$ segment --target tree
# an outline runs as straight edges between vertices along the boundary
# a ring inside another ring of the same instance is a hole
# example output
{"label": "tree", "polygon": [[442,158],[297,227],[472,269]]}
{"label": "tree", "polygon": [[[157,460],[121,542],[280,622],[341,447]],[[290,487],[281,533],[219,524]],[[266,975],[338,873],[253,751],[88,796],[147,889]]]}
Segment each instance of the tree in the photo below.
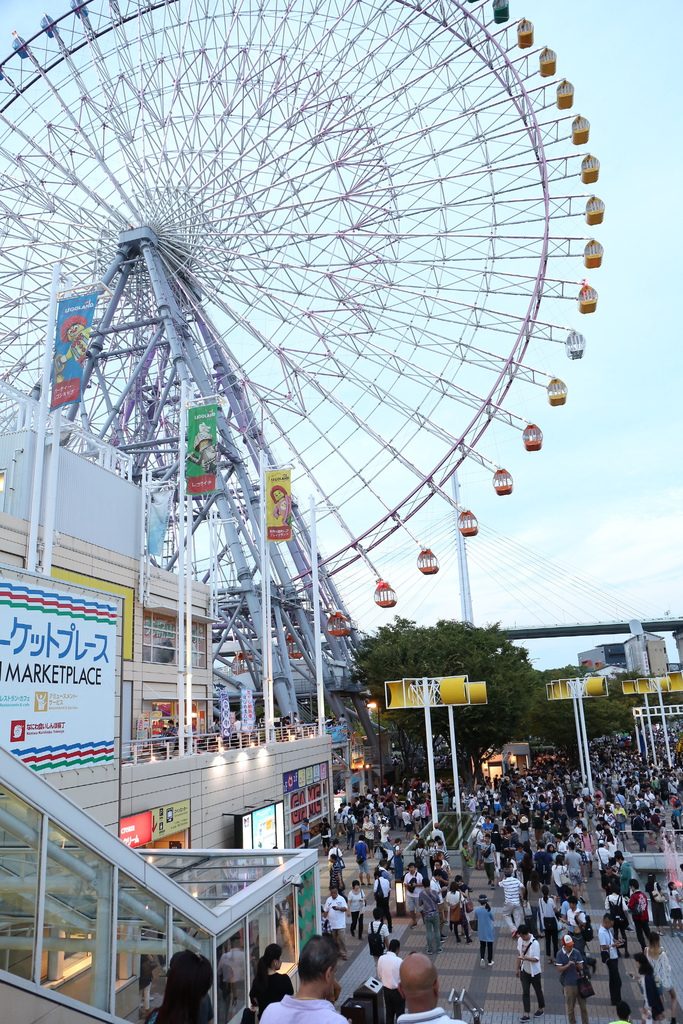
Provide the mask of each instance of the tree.
{"label": "tree", "polygon": [[[559,668],[537,672],[538,679],[530,704],[529,726],[531,734],[550,746],[575,753],[577,749],[576,732],[572,700],[547,701],[546,683],[554,679],[581,678],[585,673],[573,664]],[[621,674],[608,680],[609,696],[584,699],[584,709],[588,739],[617,732],[630,732],[633,727],[632,707],[639,702],[639,698],[625,697],[622,693],[621,683],[626,674]]]}
{"label": "tree", "polygon": [[[501,747],[510,740],[525,738],[528,734],[527,716],[529,695],[537,675],[529,662],[527,651],[512,644],[496,624],[479,629],[456,621],[440,620],[434,626],[419,627],[412,621],[398,617],[390,624],[383,626],[362,641],[357,656],[358,676],[376,698],[384,702],[384,684],[385,680],[467,674],[471,681],[486,680],[489,705],[463,708],[456,711],[458,747],[462,767],[472,764],[476,771],[487,752]],[[426,755],[423,716],[412,711],[387,712],[387,725],[396,729],[400,747],[415,754],[417,748]],[[449,741],[447,711],[440,709],[432,712],[432,726],[435,740]]]}

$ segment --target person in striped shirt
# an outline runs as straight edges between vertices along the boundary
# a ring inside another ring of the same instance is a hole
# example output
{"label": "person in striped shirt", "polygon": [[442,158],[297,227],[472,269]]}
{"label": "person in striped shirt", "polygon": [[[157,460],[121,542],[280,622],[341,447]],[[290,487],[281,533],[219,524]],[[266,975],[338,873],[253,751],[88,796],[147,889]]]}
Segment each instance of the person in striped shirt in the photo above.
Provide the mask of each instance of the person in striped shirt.
{"label": "person in striped shirt", "polygon": [[511,864],[507,869],[505,877],[498,883],[504,894],[504,904],[503,917],[508,923],[513,938],[517,938],[517,929],[524,921],[524,914],[522,904],[526,896],[525,888],[515,873]]}

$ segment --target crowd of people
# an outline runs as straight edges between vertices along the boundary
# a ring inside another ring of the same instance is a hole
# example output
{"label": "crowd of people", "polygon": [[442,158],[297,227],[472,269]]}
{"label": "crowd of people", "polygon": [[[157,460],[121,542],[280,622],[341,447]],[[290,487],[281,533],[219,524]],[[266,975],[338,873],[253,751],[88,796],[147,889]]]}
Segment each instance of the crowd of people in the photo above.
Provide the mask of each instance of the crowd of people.
{"label": "crowd of people", "polygon": [[[623,961],[629,959],[628,972],[639,981],[644,1019],[663,1020],[666,1006],[675,1024],[677,1004],[670,963],[661,942],[662,929],[683,930],[683,893],[677,873],[675,836],[681,830],[681,770],[646,767],[621,738],[606,738],[593,745],[593,792],[564,757],[540,757],[530,772],[510,772],[493,785],[483,784],[465,795],[465,804],[475,824],[468,840],[458,851],[452,868],[439,824],[423,830],[431,815],[426,784],[406,780],[400,789],[376,790],[341,806],[323,838],[330,865],[330,896],[323,904],[324,927],[336,939],[341,958],[347,957],[346,926],[350,919],[352,937],[363,940],[365,911],[372,903],[372,920],[365,932],[379,971],[384,955],[396,955],[391,902],[399,882],[411,928],[423,927],[426,955],[436,958],[447,943],[478,944],[480,968],[494,968],[494,945],[507,934],[514,945],[521,991],[522,1021],[530,1021],[532,996],[535,1000],[534,1017],[544,1016],[544,976],[562,987],[568,1024],[587,1024],[594,972],[604,965],[612,1007],[623,1017]],[[668,872],[636,878],[631,856],[647,850],[667,855]],[[441,809],[451,808],[453,795],[446,785],[438,784],[438,798]],[[487,892],[473,892],[472,873],[483,870]],[[595,907],[596,882],[600,888],[600,905]],[[387,1003],[388,1024],[394,1023]]]}
{"label": "crowd of people", "polygon": [[[315,1014],[316,1024],[340,1024],[348,1018],[333,1007],[339,996],[338,963],[349,958],[349,943],[369,949],[381,987],[388,1024],[444,1024],[452,1019],[439,1007],[439,953],[460,947],[463,969],[495,970],[497,945],[513,953],[519,987],[522,1023],[545,1016],[547,985],[561,986],[568,1024],[588,1024],[595,972],[604,972],[615,1017],[622,1024],[631,1020],[676,1022],[678,1004],[672,967],[661,934],[683,935],[683,893],[676,839],[680,832],[683,772],[678,768],[649,767],[619,739],[607,738],[592,745],[593,789],[561,755],[540,757],[525,773],[512,770],[492,784],[480,784],[463,797],[473,825],[458,850],[449,850],[436,816],[452,807],[453,794],[446,784],[438,784],[439,808],[431,809],[425,782],[405,780],[401,788],[385,787],[342,804],[331,823],[324,819],[319,835],[329,871],[329,888],[322,901],[323,934],[310,940],[299,954],[297,993],[281,970],[281,948],[268,945],[255,971],[243,1024],[302,1024]],[[211,1024],[209,962],[184,954],[171,961],[164,1002],[147,1024]],[[416,936],[425,951],[404,954],[395,927],[397,910],[409,936]],[[658,869],[640,877],[634,867],[634,856],[644,851],[659,853]],[[187,994],[182,1016],[172,1013],[171,997],[180,971]],[[632,1008],[624,997],[624,972],[638,984],[639,1004]],[[464,950],[473,945],[473,964]]]}

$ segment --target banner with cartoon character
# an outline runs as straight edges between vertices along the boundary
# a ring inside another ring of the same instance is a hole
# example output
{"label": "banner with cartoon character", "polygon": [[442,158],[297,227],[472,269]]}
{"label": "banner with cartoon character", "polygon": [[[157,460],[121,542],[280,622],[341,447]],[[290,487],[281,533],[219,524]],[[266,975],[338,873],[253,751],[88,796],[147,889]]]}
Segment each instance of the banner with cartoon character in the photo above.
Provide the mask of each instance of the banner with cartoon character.
{"label": "banner with cartoon character", "polygon": [[89,343],[95,309],[100,293],[94,293],[60,300],[58,304],[52,376],[52,392],[50,408],[55,409],[65,405],[80,402],[83,368]]}
{"label": "banner with cartoon character", "polygon": [[292,508],[291,485],[291,469],[279,469],[266,471],[266,536],[268,541],[279,542],[286,542],[292,540]]}
{"label": "banner with cartoon character", "polygon": [[202,494],[211,493],[216,490],[217,456],[217,405],[203,405],[188,407],[187,424],[187,445],[185,463],[186,488],[189,494]]}

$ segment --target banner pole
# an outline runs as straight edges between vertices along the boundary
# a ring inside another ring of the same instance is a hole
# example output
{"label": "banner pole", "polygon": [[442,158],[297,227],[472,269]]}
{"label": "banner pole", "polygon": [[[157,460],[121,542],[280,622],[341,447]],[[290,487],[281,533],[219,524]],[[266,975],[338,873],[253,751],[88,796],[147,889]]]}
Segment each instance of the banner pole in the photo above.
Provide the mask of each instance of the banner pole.
{"label": "banner pole", "polygon": [[583,735],[585,768],[586,772],[586,779],[588,788],[592,797],[594,793],[594,789],[590,759],[590,754],[585,717],[585,713],[582,693],[579,693],[577,697],[579,716]]}
{"label": "banner pole", "polygon": [[317,547],[317,532],[316,509],[314,498],[312,494],[309,498],[310,518],[310,528],[311,592],[313,610],[315,663],[316,681],[318,732],[321,736],[325,734],[325,710],[322,653],[321,617],[320,606],[318,554]]}
{"label": "banner pole", "polygon": [[658,758],[654,739],[651,710],[649,703],[648,695],[647,693],[643,695],[647,718],[647,724],[652,752],[653,765],[658,768],[659,766]]}
{"label": "banner pole", "polygon": [[584,762],[584,748],[579,719],[578,706],[577,702],[578,700],[573,684],[570,684],[572,690],[571,697],[573,708],[575,724],[578,751],[579,763],[582,780],[585,784],[587,780]]}
{"label": "banner pole", "polygon": [[29,529],[26,568],[29,572],[35,572],[37,565],[37,547],[42,491],[46,429],[50,397],[50,383],[53,360],[55,327],[57,306],[57,295],[61,277],[62,263],[58,262],[53,265],[51,288],[45,339],[40,400],[33,461],[33,474],[29,522]]}
{"label": "banner pole", "polygon": [[186,543],[185,566],[185,584],[186,588],[185,603],[186,622],[185,627],[185,686],[186,708],[186,746],[189,753],[193,753],[195,748],[193,723],[192,680],[193,667],[192,660],[192,594],[193,572],[193,521],[192,498],[186,490],[186,524],[185,537]]}
{"label": "banner pole", "polygon": [[54,411],[52,421],[52,440],[48,476],[45,492],[44,544],[42,563],[42,571],[46,576],[51,576],[55,527],[57,484],[58,484],[61,436],[61,412],[59,408]]}
{"label": "banner pole", "polygon": [[270,582],[270,571],[266,516],[266,455],[261,449],[260,456],[260,527],[261,537],[260,554],[261,560],[262,648],[262,687],[264,707],[264,722],[266,743],[272,742],[274,731],[274,710],[272,686],[271,647]]}
{"label": "banner pole", "polygon": [[178,739],[180,757],[185,755],[185,685],[184,662],[185,640],[185,506],[186,486],[185,482],[187,383],[183,378],[180,385],[179,435],[178,458],[178,602],[177,635],[176,655],[177,669]]}
{"label": "banner pole", "polygon": [[656,684],[662,724],[663,733],[664,737],[667,762],[669,769],[673,767],[670,745],[669,733],[668,728],[662,694],[662,684],[663,680],[659,679]]}
{"label": "banner pole", "polygon": [[457,759],[457,747],[454,714],[454,706],[449,703],[448,710],[449,726],[454,790],[456,805],[456,812],[459,818],[461,815],[461,799]]}
{"label": "banner pole", "polygon": [[422,697],[424,706],[425,722],[425,732],[427,752],[429,786],[430,790],[431,814],[432,827],[438,819],[438,809],[436,789],[434,756],[432,732],[430,699],[429,682],[427,677],[423,677],[421,681],[422,685]]}

